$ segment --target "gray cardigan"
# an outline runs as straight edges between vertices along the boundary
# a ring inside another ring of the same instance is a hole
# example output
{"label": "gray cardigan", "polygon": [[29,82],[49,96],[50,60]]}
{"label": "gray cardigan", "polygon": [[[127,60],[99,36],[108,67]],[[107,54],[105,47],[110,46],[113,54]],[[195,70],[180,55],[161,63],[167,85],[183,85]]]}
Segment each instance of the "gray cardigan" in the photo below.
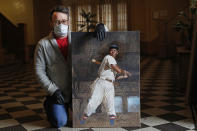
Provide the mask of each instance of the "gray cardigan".
{"label": "gray cardigan", "polygon": [[35,73],[38,80],[42,87],[47,90],[48,94],[51,95],[58,89],[60,89],[63,93],[65,97],[65,102],[69,102],[71,100],[72,92],[72,86],[71,82],[72,82],[71,76],[72,78],[71,71],[72,62],[71,59],[71,36],[69,31],[68,38],[69,42],[68,55],[67,61],[65,61],[64,57],[61,52],[59,48],[55,38],[53,36],[50,32],[49,36],[45,37],[39,41],[36,47],[34,57],[34,61]]}

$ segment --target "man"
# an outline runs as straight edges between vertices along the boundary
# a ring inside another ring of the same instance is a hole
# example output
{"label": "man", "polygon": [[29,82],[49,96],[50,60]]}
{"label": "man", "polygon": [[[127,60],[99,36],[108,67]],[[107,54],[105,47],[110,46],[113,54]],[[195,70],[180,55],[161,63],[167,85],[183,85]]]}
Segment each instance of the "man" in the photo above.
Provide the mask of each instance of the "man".
{"label": "man", "polygon": [[[42,87],[46,90],[48,94],[44,103],[44,108],[46,112],[48,120],[52,126],[58,128],[63,126],[67,124],[68,110],[71,106],[72,102],[72,88],[71,77],[72,79],[71,68],[72,64],[71,59],[71,45],[70,47],[71,40],[69,28],[69,10],[63,6],[55,6],[50,13],[50,23],[52,31],[49,36],[45,37],[38,42],[35,52],[34,59],[35,72],[38,80]],[[97,33],[100,34],[98,37],[102,36],[103,33]],[[105,37],[103,37],[98,40],[101,40]]]}
{"label": "man", "polygon": [[83,124],[85,123],[87,118],[93,113],[94,113],[98,106],[103,102],[107,110],[107,112],[110,118],[110,124],[113,125],[114,125],[114,121],[116,117],[116,115],[114,103],[114,94],[115,96],[114,90],[114,86],[113,82],[115,81],[115,77],[117,73],[122,74],[124,75],[120,77],[120,76],[116,78],[119,79],[126,78],[131,75],[129,72],[120,68],[119,67],[115,59],[118,54],[118,47],[116,44],[112,44],[109,48],[109,55],[106,55],[101,63],[97,61],[94,59],[91,61],[93,62],[100,65],[98,72],[98,77],[94,82],[91,87],[92,93],[91,97],[85,110],[85,113],[80,123]]}

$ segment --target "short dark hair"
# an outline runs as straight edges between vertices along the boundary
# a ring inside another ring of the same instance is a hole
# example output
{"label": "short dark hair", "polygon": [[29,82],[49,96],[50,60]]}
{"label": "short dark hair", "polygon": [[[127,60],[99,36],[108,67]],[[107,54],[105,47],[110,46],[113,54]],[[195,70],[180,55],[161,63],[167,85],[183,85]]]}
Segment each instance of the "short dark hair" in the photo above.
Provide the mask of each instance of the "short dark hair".
{"label": "short dark hair", "polygon": [[50,15],[50,19],[52,22],[52,16],[54,12],[61,12],[67,14],[69,18],[69,9],[62,5],[58,5],[56,6],[51,10]]}
{"label": "short dark hair", "polygon": [[109,50],[114,49],[119,50],[119,48],[117,44],[112,43],[109,47]]}

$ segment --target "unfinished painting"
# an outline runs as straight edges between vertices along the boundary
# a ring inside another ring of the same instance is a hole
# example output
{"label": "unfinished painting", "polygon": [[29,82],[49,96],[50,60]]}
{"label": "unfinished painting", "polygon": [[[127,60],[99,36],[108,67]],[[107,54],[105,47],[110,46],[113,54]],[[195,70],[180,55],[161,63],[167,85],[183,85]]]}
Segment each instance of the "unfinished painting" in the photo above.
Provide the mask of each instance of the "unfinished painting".
{"label": "unfinished painting", "polygon": [[72,32],[72,86],[73,92],[72,96],[73,104],[73,127],[140,127],[140,35],[138,31],[130,31],[126,32],[106,32],[106,38],[102,41],[97,40],[93,33],[77,32]]}

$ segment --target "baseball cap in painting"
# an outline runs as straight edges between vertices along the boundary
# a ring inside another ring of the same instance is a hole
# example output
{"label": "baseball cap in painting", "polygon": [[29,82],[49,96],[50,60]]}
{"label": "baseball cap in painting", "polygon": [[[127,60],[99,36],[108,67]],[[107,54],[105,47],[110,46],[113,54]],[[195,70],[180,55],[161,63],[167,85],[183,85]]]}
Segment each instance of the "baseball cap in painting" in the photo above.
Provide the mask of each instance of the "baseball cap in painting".
{"label": "baseball cap in painting", "polygon": [[109,51],[110,49],[114,49],[118,50],[118,48],[119,50],[118,45],[114,44],[111,44],[109,47]]}

